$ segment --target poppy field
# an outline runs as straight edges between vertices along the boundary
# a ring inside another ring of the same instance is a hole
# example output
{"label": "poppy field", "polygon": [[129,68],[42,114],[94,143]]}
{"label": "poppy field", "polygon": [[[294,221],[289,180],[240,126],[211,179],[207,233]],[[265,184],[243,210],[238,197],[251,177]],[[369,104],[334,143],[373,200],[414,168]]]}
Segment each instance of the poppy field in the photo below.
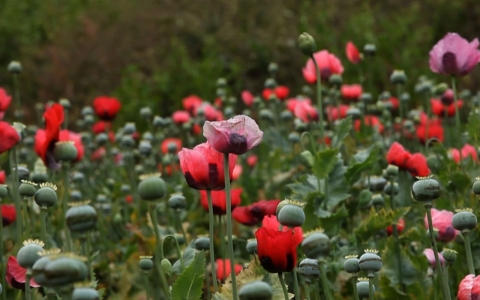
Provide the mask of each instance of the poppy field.
{"label": "poppy field", "polygon": [[[448,33],[425,54],[431,73],[418,78],[408,78],[408,70],[393,70],[383,92],[374,94],[372,66],[382,53],[373,43],[361,47],[347,41],[344,53],[336,54],[318,48],[314,37],[304,32],[295,44],[305,63],[300,70],[306,83],[298,95],[291,94],[292,87],[276,80],[281,64],[271,62],[266,71],[263,91],[233,90],[225,78],[216,81],[216,99],[209,101],[194,93],[182,99],[182,109],[167,115],[146,106],[124,125],[118,121],[126,102],[134,100],[98,95],[84,108],[65,98],[35,106],[37,119],[26,113],[34,110],[22,103],[22,62],[12,61],[5,70],[12,81],[0,84],[0,192],[2,220],[0,228],[0,299],[54,299],[71,300],[126,299],[302,300],[365,299],[476,299],[480,297],[480,244],[477,230],[480,189],[478,150],[480,146],[480,93],[462,88],[463,80],[475,71],[480,60],[479,40],[468,41],[457,33]],[[357,80],[345,82],[342,75],[346,69],[356,70]],[[414,90],[406,83],[414,81]]]}

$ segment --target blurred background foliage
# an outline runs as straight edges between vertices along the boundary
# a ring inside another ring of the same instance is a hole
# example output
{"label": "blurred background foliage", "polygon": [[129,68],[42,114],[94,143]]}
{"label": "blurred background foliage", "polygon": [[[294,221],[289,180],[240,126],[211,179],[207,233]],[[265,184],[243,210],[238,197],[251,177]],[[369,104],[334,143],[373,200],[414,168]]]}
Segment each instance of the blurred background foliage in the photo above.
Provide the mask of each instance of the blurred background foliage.
{"label": "blurred background foliage", "polygon": [[[227,78],[233,94],[238,95],[244,88],[260,94],[266,77],[268,63],[273,61],[279,64],[278,83],[289,86],[294,94],[299,92],[304,82],[300,71],[306,60],[296,47],[297,36],[305,30],[316,38],[319,49],[327,49],[341,58],[345,67],[344,82],[353,84],[358,78],[358,71],[345,59],[345,43],[351,39],[361,50],[366,43],[376,43],[377,53],[373,68],[375,93],[389,87],[388,77],[394,68],[406,70],[411,88],[419,75],[425,74],[434,77],[428,68],[428,54],[432,46],[448,32],[458,32],[470,41],[480,33],[480,7],[477,0],[452,1],[448,0],[322,0],[231,0],[227,1],[211,0],[68,0],[1,0],[0,5],[0,65],[6,70],[0,73],[0,85],[12,92],[12,79],[6,71],[7,64],[12,60],[20,60],[25,68],[21,79],[23,103],[31,104],[66,97],[74,103],[74,115],[97,95],[110,94],[119,97],[124,104],[123,120],[134,120],[140,107],[149,106],[157,113],[165,115],[180,107],[180,100],[190,94],[197,94],[208,100],[215,98],[215,83],[218,76]],[[480,81],[480,74],[478,70],[461,82],[461,88],[470,88]],[[32,108],[29,115],[35,116]]]}

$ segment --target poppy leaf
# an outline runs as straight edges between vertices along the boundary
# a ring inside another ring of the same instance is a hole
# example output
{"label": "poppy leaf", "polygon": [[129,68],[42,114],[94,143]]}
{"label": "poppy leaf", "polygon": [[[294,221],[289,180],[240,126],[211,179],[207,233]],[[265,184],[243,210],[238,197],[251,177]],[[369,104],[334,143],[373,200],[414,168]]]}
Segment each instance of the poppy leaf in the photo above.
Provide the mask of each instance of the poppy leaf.
{"label": "poppy leaf", "polygon": [[313,168],[313,172],[316,177],[320,179],[324,179],[328,177],[329,173],[333,170],[338,160],[337,153],[338,155],[338,149],[327,149],[322,151],[317,152],[314,163]]}
{"label": "poppy leaf", "polygon": [[332,143],[333,147],[336,148],[340,146],[345,138],[349,135],[352,128],[352,120],[351,116],[341,120],[338,124],[335,129],[336,133],[333,138]]}
{"label": "poppy leaf", "polygon": [[201,298],[204,278],[205,270],[205,255],[203,251],[197,253],[191,264],[186,268],[176,280],[173,285],[172,290],[172,295],[173,299],[178,299],[195,300]]}

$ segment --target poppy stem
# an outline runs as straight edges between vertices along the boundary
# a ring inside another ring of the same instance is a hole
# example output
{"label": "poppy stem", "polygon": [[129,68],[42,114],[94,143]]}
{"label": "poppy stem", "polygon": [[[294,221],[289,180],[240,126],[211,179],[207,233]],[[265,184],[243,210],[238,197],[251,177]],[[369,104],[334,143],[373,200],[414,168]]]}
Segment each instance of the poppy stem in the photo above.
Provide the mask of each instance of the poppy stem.
{"label": "poppy stem", "polygon": [[16,223],[16,243],[21,245],[21,233],[23,232],[22,228],[23,224],[22,212],[20,204],[20,200],[18,192],[18,182],[19,184],[18,175],[18,166],[16,150],[16,146],[11,148],[11,159],[10,163],[13,168],[12,191],[12,199],[14,199],[15,211],[17,212],[16,217],[17,218]]}
{"label": "poppy stem", "polygon": [[445,280],[442,267],[440,263],[437,247],[435,239],[431,212],[432,204],[427,202],[424,206],[426,210],[429,229],[430,236],[431,240],[431,243],[434,254],[436,265],[436,269],[440,277],[442,289],[444,295],[444,299],[446,300],[450,300],[451,299],[450,294],[448,291],[448,287]]}
{"label": "poppy stem", "polygon": [[164,273],[161,268],[161,261],[164,257],[163,252],[158,226],[157,210],[157,206],[154,202],[150,209],[150,215],[156,239],[155,255],[154,258],[155,264],[160,277],[163,288],[163,291],[167,299],[172,299],[169,291],[169,287]]}
{"label": "poppy stem", "polygon": [[278,275],[280,283],[281,284],[284,296],[284,298],[285,300],[289,300],[287,288],[284,280],[282,272],[279,272]]}
{"label": "poppy stem", "polygon": [[473,261],[472,253],[471,248],[471,244],[470,231],[468,230],[464,230],[463,229],[462,234],[464,238],[466,252],[469,274],[471,274],[475,276],[475,271]]}
{"label": "poppy stem", "polygon": [[[397,269],[400,288],[402,292],[406,292],[406,288],[403,282],[402,266],[401,259],[401,249],[399,240],[398,235],[398,229],[397,224],[392,224],[392,230],[395,242],[395,256],[397,261],[398,269]],[[393,211],[395,210],[395,206],[394,193],[393,188],[391,189],[390,198],[390,202],[391,210]],[[394,185],[394,179],[391,179],[390,181],[392,188]]]}
{"label": "poppy stem", "polygon": [[47,212],[47,207],[43,206],[41,208],[40,214],[41,212],[41,238],[44,243],[45,243],[47,249],[48,248],[50,247],[49,243],[50,244],[47,238],[47,230],[46,226]]}
{"label": "poppy stem", "polygon": [[177,227],[179,227],[180,232],[181,232],[186,244],[188,244],[188,243],[185,231],[182,225],[182,223],[180,217],[180,212],[175,212],[174,215],[175,222],[177,223]]}
{"label": "poppy stem", "polygon": [[24,214],[23,218],[25,221],[25,234],[28,238],[29,237],[31,236],[30,231],[30,226],[29,221],[30,219],[28,215],[28,198],[26,197],[24,197],[22,201],[22,213]]}
{"label": "poppy stem", "polygon": [[25,280],[25,299],[27,300],[31,300],[30,279],[31,281],[32,273],[31,268],[27,268]]}
{"label": "poppy stem", "polygon": [[[171,235],[166,235],[168,236],[165,236],[161,243],[162,251],[163,251],[165,241],[170,238],[174,240],[177,254],[178,258],[180,261],[180,269],[183,273],[184,267],[184,262],[182,254],[178,241],[175,236]],[[163,257],[162,258],[163,260]]]}
{"label": "poppy stem", "polygon": [[324,291],[325,296],[327,300],[333,300],[333,298],[330,292],[330,289],[328,285],[328,278],[327,278],[325,262],[323,259],[319,259],[318,261],[318,265],[320,270],[321,280],[322,287]]}
{"label": "poppy stem", "polygon": [[320,69],[313,54],[312,53],[311,58],[315,67],[317,75],[317,102],[319,118],[319,123],[318,121],[320,132],[320,149],[322,150],[324,147],[325,140],[324,139],[324,131],[323,110],[322,94],[321,79],[321,74]]}
{"label": "poppy stem", "polygon": [[22,111],[20,95],[19,88],[18,80],[18,76],[17,74],[13,74],[14,87],[15,91],[15,97],[16,105],[15,118],[19,119],[20,122],[22,122],[23,115],[23,111]]}
{"label": "poppy stem", "polygon": [[[461,134],[460,129],[461,131],[460,118],[459,111],[457,94],[456,87],[456,80],[455,76],[452,76],[451,81],[454,98],[455,114],[456,133],[455,136],[461,136]],[[462,160],[461,155],[461,150],[460,153],[460,161]],[[460,146],[460,143],[458,143],[458,146]]]}
{"label": "poppy stem", "polygon": [[[70,167],[69,162],[66,161],[62,162],[63,174],[63,198],[62,209],[63,207],[62,215],[61,220],[62,218],[62,224],[66,223],[65,222],[65,216],[68,209],[69,195],[69,165]],[[66,243],[65,243],[67,251],[72,251],[72,242],[70,230],[65,225],[65,233]]]}
{"label": "poppy stem", "polygon": [[374,286],[373,284],[374,276],[370,276],[368,277],[369,279],[369,299],[372,300],[374,299]]}
{"label": "poppy stem", "polygon": [[144,276],[146,284],[146,288],[145,286],[147,299],[148,300],[152,299],[150,297],[150,285],[149,280],[148,271],[144,271]]}
{"label": "poppy stem", "polygon": [[447,285],[447,289],[450,293],[450,288],[448,282],[448,267],[449,267],[448,263],[445,262],[443,273],[444,275],[444,279]]}
{"label": "poppy stem", "polygon": [[294,292],[295,296],[295,300],[300,300],[300,293],[298,284],[297,271],[295,267],[292,271],[293,279]]}
{"label": "poppy stem", "polygon": [[236,300],[238,299],[237,292],[237,287],[235,269],[234,252],[233,248],[232,229],[232,217],[231,196],[230,185],[229,162],[229,154],[224,152],[224,177],[225,183],[226,205],[227,230],[228,244],[228,251],[230,260],[232,284],[232,289],[233,299]]}
{"label": "poppy stem", "polygon": [[210,246],[209,244],[210,250],[209,249],[210,258],[210,262],[212,275],[212,279],[214,288],[214,293],[218,292],[218,285],[217,281],[215,264],[214,245],[215,238],[214,231],[214,223],[213,204],[212,200],[211,191],[209,188],[208,190],[206,190],[208,200],[209,216],[209,228]]}
{"label": "poppy stem", "polygon": [[303,284],[302,286],[303,288],[306,299],[306,300],[310,300],[311,299],[310,296],[310,291],[309,284]]}
{"label": "poppy stem", "polygon": [[355,300],[359,300],[359,297],[357,287],[357,276],[355,275],[354,274],[352,282],[353,284],[353,291],[355,299]]}

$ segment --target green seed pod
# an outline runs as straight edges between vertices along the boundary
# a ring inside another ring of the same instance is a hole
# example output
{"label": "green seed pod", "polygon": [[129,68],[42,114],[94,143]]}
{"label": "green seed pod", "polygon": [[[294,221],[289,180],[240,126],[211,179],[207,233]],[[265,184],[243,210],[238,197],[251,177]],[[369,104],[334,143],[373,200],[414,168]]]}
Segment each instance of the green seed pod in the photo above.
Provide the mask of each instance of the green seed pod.
{"label": "green seed pod", "polygon": [[362,103],[367,104],[368,104],[372,103],[373,99],[372,95],[369,93],[362,93],[359,99]]}
{"label": "green seed pod", "polygon": [[[20,184],[22,180],[28,180],[30,175],[30,171],[29,170],[26,166],[22,165],[19,165],[17,171],[18,169],[18,176],[19,182]],[[15,168],[12,168],[12,175],[13,173],[13,172]]]}
{"label": "green seed pod", "polygon": [[172,274],[172,265],[170,261],[168,259],[164,258],[161,262],[161,271],[164,272],[169,278]]}
{"label": "green seed pod", "polygon": [[271,300],[273,296],[273,292],[271,287],[268,283],[261,281],[256,281],[245,284],[241,287],[239,291],[239,300]]}
{"label": "green seed pod", "polygon": [[83,233],[95,228],[97,221],[97,212],[92,206],[88,205],[89,201],[84,202],[71,203],[69,204],[74,205],[68,209],[65,216],[66,223],[70,231]]}
{"label": "green seed pod", "polygon": [[24,268],[28,269],[32,268],[36,261],[42,257],[38,253],[43,251],[44,243],[39,240],[30,240],[30,239],[23,242],[23,246],[18,252],[16,257],[19,265]]}
{"label": "green seed pod", "polygon": [[37,190],[36,188],[37,184],[34,183],[29,181],[22,180],[22,183],[19,185],[18,190],[20,196],[25,197],[33,197],[35,194]]}
{"label": "green seed pod", "polygon": [[285,110],[281,113],[280,117],[282,121],[287,122],[291,121],[293,119],[293,115],[289,110]]}
{"label": "green seed pod", "polygon": [[195,239],[194,246],[196,250],[201,251],[205,251],[209,250],[210,244],[210,239],[207,237],[197,237],[199,238]]}
{"label": "green seed pod", "polygon": [[140,256],[139,267],[140,269],[144,271],[148,271],[152,269],[154,265],[153,263],[152,256]]}
{"label": "green seed pod", "polygon": [[444,83],[440,83],[433,87],[433,93],[437,95],[441,95],[445,93],[449,88],[448,84]]}
{"label": "green seed pod", "polygon": [[61,286],[71,284],[75,282],[83,281],[87,278],[88,272],[87,266],[83,260],[73,254],[61,254],[60,257],[54,259],[46,265],[43,272],[47,281],[46,286]]}
{"label": "green seed pod", "polygon": [[313,55],[316,50],[316,43],[314,38],[309,34],[305,32],[299,36],[298,41],[298,45],[300,50],[304,55],[309,56],[309,57]]}
{"label": "green seed pod", "polygon": [[82,108],[81,113],[81,114],[83,117],[87,115],[93,115],[94,113],[94,112],[93,108],[89,106],[86,106]]}
{"label": "green seed pod", "polygon": [[357,255],[351,255],[345,257],[344,266],[345,271],[351,274],[356,274],[361,271],[359,264],[359,260]]}
{"label": "green seed pod", "polygon": [[318,262],[316,259],[306,258],[300,262],[298,269],[298,272],[302,275],[312,280],[318,279],[320,275],[320,272],[318,266]]}
{"label": "green seed pod", "polygon": [[391,75],[390,78],[390,82],[393,84],[400,84],[404,85],[406,83],[407,79],[407,77],[404,71],[402,70],[394,70]]}
{"label": "green seed pod", "polygon": [[256,254],[258,250],[258,243],[256,239],[252,239],[247,241],[246,248],[247,253],[252,254]]}
{"label": "green seed pod", "polygon": [[322,257],[327,256],[330,252],[330,240],[328,236],[321,231],[317,231],[310,234],[302,241],[301,246],[304,253],[306,257],[313,259],[318,259]]}
{"label": "green seed pod", "polygon": [[439,183],[435,179],[431,178],[425,178],[417,181],[413,184],[411,192],[414,199],[418,201],[422,201],[429,202],[434,200],[440,197],[441,191],[441,187]]}
{"label": "green seed pod", "polygon": [[363,49],[364,52],[366,56],[372,57],[375,56],[376,52],[376,46],[373,44],[366,44]]}
{"label": "green seed pod", "polygon": [[352,107],[347,110],[346,114],[347,118],[349,116],[354,120],[360,119],[362,115],[360,110],[358,108]]}
{"label": "green seed pod", "polygon": [[142,140],[148,141],[151,142],[154,140],[154,137],[152,133],[148,131],[144,132],[142,136]]}
{"label": "green seed pod", "polygon": [[[365,278],[360,281],[359,281],[356,283],[357,287],[357,292],[360,299],[369,297],[369,284],[368,279]],[[374,292],[375,291],[375,287],[373,287]]]}
{"label": "green seed pod", "polygon": [[159,174],[153,174],[151,175],[141,176],[141,181],[138,186],[138,190],[140,197],[144,200],[150,201],[154,201],[164,197],[166,193],[166,185],[163,179],[159,177]]}
{"label": "green seed pod", "polygon": [[304,165],[310,168],[312,167],[314,162],[314,158],[312,154],[309,150],[305,150],[300,153],[300,159]]}
{"label": "green seed pod", "polygon": [[9,73],[14,74],[19,74],[21,73],[23,69],[21,63],[18,61],[11,61],[8,65],[7,69]]}
{"label": "green seed pod", "polygon": [[133,148],[135,145],[135,141],[131,135],[123,135],[120,140],[120,146],[124,148]]}
{"label": "green seed pod", "polygon": [[133,122],[129,122],[125,124],[123,128],[123,133],[126,135],[131,135],[136,132],[136,124]]}
{"label": "green seed pod", "polygon": [[92,126],[95,120],[93,115],[85,115],[83,118],[84,123],[88,128],[88,126]]}
{"label": "green seed pod", "polygon": [[175,210],[182,210],[186,208],[187,204],[186,199],[183,195],[178,193],[175,193],[171,195],[168,201],[168,203],[169,207]]}
{"label": "green seed pod", "polygon": [[268,109],[262,109],[261,111],[260,109],[259,115],[261,119],[266,121],[273,122],[274,118],[275,118],[272,112]]}
{"label": "green seed pod", "polygon": [[81,192],[77,190],[74,190],[70,192],[70,197],[71,201],[77,201],[77,202],[82,200],[83,198],[83,196]]}
{"label": "green seed pod", "polygon": [[380,194],[376,194],[372,196],[372,202],[371,202],[373,206],[384,206],[385,202],[385,201],[384,197]]}
{"label": "green seed pod", "polygon": [[268,72],[271,73],[276,73],[278,70],[278,64],[273,62],[271,62],[270,64],[269,62],[268,68]]}
{"label": "green seed pod", "polygon": [[399,170],[398,166],[393,165],[389,164],[386,169],[386,173],[389,178],[392,179],[397,177],[399,172]]}
{"label": "green seed pod", "polygon": [[338,87],[342,85],[343,82],[342,77],[341,75],[337,74],[332,74],[329,78],[329,82],[330,84]]}
{"label": "green seed pod", "polygon": [[151,118],[153,113],[152,114],[152,109],[149,107],[144,107],[140,109],[140,115],[142,119],[149,119]]}
{"label": "green seed pod", "polygon": [[77,149],[72,141],[64,141],[60,142],[57,142],[55,145],[53,154],[55,159],[58,161],[73,161],[77,158],[78,154],[78,150]]}
{"label": "green seed pod", "polygon": [[42,258],[38,259],[32,267],[32,274],[35,281],[37,283],[43,286],[47,284],[48,283],[46,278],[44,275],[44,270],[48,263],[52,261],[51,257],[58,255],[61,251],[59,249],[53,248],[55,249],[45,250],[39,253],[40,257]]}
{"label": "green seed pod", "polygon": [[408,103],[411,99],[410,94],[406,92],[403,92],[400,96],[400,101],[403,103]]}
{"label": "green seed pod", "polygon": [[48,174],[45,172],[36,172],[35,170],[35,172],[31,174],[30,179],[33,182],[37,184],[43,183],[47,181],[48,179]]}
{"label": "green seed pod", "polygon": [[167,150],[169,154],[174,154],[181,149],[178,149],[177,144],[174,142],[169,142],[167,146]]}
{"label": "green seed pod", "polygon": [[163,127],[164,125],[165,127],[165,119],[159,116],[154,116],[152,123],[153,123],[154,127],[159,128]]}
{"label": "green seed pod", "polygon": [[477,195],[480,195],[480,178],[476,178],[476,180],[473,185],[473,193]]}
{"label": "green seed pod", "polygon": [[299,119],[295,119],[294,122],[294,128],[296,132],[303,132],[308,130],[308,125],[301,120]]}
{"label": "green seed pod", "polygon": [[3,198],[7,196],[8,195],[8,191],[7,187],[9,186],[2,184],[0,184],[0,198]]}
{"label": "green seed pod", "polygon": [[48,208],[56,204],[57,200],[57,196],[56,192],[57,188],[54,184],[48,183],[44,183],[40,184],[40,189],[37,190],[34,196],[34,199],[37,205]]}
{"label": "green seed pod", "polygon": [[394,182],[393,181],[393,185],[391,182],[387,182],[387,183],[384,188],[384,192],[385,194],[390,196],[391,195],[397,195],[399,192],[399,187],[398,183]]}
{"label": "green seed pod", "polygon": [[371,191],[367,189],[363,189],[359,194],[359,207],[364,207],[368,206],[371,202],[372,198],[373,195]]}
{"label": "green seed pod", "polygon": [[461,231],[466,230],[470,230],[474,229],[477,225],[478,221],[476,216],[472,211],[471,209],[465,209],[467,210],[463,210],[457,211],[457,213],[453,216],[452,223],[453,227],[456,229]]}
{"label": "green seed pod", "polygon": [[59,100],[59,104],[66,110],[70,109],[71,108],[71,104],[69,100],[70,99],[63,98]]}
{"label": "green seed pod", "polygon": [[300,141],[300,136],[297,132],[293,132],[288,135],[289,142],[290,141],[292,143],[299,143]]}
{"label": "green seed pod", "polygon": [[224,114],[226,118],[230,118],[234,116],[235,116],[235,111],[233,107],[229,106],[226,106],[224,110]]}
{"label": "green seed pod", "polygon": [[295,205],[288,204],[281,208],[278,215],[277,216],[278,221],[284,226],[291,227],[295,227],[302,226],[305,221],[305,213],[302,207]]}
{"label": "green seed pod", "polygon": [[368,273],[369,276],[373,275],[374,272],[378,272],[381,269],[382,265],[382,259],[377,255],[378,251],[376,250],[370,249],[366,249],[364,254],[360,257],[359,261],[359,265],[360,269]]}
{"label": "green seed pod", "polygon": [[121,188],[121,192],[125,194],[128,194],[131,190],[130,186],[127,184],[122,184],[120,190]]}
{"label": "green seed pod", "polygon": [[[99,146],[103,146],[109,141],[109,137],[107,133],[103,132],[99,133],[95,136],[95,141]],[[106,153],[107,155],[109,154],[107,153]]]}
{"label": "green seed pod", "polygon": [[451,249],[445,248],[444,248],[442,252],[442,255],[445,260],[449,265],[453,265],[455,262],[457,258],[457,251]]}
{"label": "green seed pod", "polygon": [[100,298],[98,291],[93,288],[87,287],[78,287],[76,288],[75,288],[72,294],[72,300],[99,300]]}

